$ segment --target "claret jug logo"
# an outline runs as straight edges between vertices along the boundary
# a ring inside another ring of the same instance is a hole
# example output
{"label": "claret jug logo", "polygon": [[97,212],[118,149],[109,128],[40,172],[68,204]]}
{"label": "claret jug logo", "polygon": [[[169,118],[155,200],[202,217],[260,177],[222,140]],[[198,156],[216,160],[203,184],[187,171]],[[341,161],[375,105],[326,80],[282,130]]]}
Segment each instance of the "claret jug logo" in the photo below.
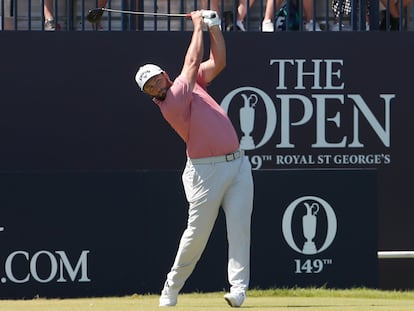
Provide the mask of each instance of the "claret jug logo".
{"label": "claret jug logo", "polygon": [[[331,167],[336,166],[377,166],[391,163],[391,156],[388,152],[391,145],[391,108],[397,94],[375,94],[373,90],[358,89],[349,78],[353,73],[347,73],[348,81],[343,78],[347,68],[343,59],[270,59],[263,69],[272,68],[263,72],[275,73],[267,78],[269,84],[258,86],[247,86],[239,87],[228,92],[221,101],[221,106],[229,115],[239,132],[241,149],[253,152],[249,153],[254,169],[293,166]],[[301,151],[292,153],[299,146]],[[253,153],[260,148],[260,153]],[[249,81],[254,85],[255,81]]]}
{"label": "claret jug logo", "polygon": [[[253,150],[262,146],[270,140],[276,127],[277,119],[276,109],[272,100],[267,94],[258,88],[250,87],[244,87],[233,90],[223,100],[221,104],[222,108],[226,111],[230,110],[230,105],[235,97],[239,94],[242,101],[241,107],[239,111],[240,129],[243,134],[240,141],[241,149],[246,150]],[[266,119],[264,133],[262,137],[259,141],[254,141],[252,134],[255,129],[256,121],[256,113],[255,108],[259,101],[264,104]]]}
{"label": "claret jug logo", "polygon": [[[282,220],[282,232],[285,240],[291,249],[302,255],[315,255],[323,252],[328,249],[333,242],[337,232],[337,219],[334,210],[327,201],[319,197],[313,196],[304,196],[293,201],[287,208],[284,213]],[[332,258],[316,258],[312,257],[305,260],[301,259],[295,259],[295,273],[319,273],[323,271],[324,267],[333,263]]]}
{"label": "claret jug logo", "polygon": [[324,199],[314,196],[304,196],[293,201],[287,208],[283,216],[282,223],[282,229],[283,235],[288,245],[294,250],[299,253],[307,255],[313,255],[324,251],[331,245],[336,235],[337,229],[337,219],[333,209]]}

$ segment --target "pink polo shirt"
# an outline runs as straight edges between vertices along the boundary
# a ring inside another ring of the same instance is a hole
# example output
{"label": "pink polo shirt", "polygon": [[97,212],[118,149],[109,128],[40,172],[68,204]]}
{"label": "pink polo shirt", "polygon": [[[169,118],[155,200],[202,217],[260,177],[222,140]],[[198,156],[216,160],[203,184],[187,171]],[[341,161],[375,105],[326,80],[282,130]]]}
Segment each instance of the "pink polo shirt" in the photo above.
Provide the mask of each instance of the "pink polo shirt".
{"label": "pink polo shirt", "polygon": [[189,83],[184,77],[178,76],[168,91],[165,101],[153,100],[159,107],[163,116],[185,142],[187,146],[187,156],[194,159],[214,156],[223,155],[233,152],[239,148],[239,140],[236,132],[231,122],[226,113],[212,97],[206,91],[206,83],[204,79],[204,71],[201,65],[194,88],[191,92]]}

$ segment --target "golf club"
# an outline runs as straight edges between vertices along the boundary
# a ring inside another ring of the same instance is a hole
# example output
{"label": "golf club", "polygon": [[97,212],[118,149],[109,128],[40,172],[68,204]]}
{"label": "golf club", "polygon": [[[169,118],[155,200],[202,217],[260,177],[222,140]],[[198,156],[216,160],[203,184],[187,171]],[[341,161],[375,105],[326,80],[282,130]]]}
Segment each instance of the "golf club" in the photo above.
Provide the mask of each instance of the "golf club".
{"label": "golf club", "polygon": [[[120,10],[104,8],[94,8],[96,9],[89,10],[89,12],[86,18],[89,22],[94,23],[98,22],[101,18],[104,12],[104,11],[123,14],[142,15],[160,16],[169,17],[184,17],[188,18],[192,15],[189,13],[160,13],[144,12],[136,11]],[[209,14],[209,16],[204,16],[203,14],[203,17],[214,18],[216,14]]]}

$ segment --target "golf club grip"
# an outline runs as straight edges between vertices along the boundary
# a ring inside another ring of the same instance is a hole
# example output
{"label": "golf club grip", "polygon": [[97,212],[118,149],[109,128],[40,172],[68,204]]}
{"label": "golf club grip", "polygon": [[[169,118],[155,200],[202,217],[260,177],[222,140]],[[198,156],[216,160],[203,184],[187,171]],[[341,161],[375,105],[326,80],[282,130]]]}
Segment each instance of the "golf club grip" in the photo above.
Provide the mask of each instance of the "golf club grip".
{"label": "golf club grip", "polygon": [[214,18],[216,17],[216,13],[212,12],[207,13],[209,14],[205,13],[202,14],[203,18]]}

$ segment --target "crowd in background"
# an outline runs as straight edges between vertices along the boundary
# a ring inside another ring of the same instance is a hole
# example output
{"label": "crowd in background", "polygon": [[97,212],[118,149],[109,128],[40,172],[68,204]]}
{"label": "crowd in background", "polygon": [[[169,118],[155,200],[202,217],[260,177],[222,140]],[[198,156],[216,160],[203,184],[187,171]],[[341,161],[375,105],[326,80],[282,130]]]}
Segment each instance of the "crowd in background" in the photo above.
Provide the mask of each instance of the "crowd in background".
{"label": "crowd in background", "polygon": [[[90,9],[103,7],[130,11],[163,12],[177,12],[190,11],[202,8],[217,11],[221,22],[222,31],[260,31],[265,32],[286,31],[320,31],[375,30],[386,31],[413,30],[412,21],[413,13],[412,0],[257,0],[126,0],[45,0],[29,1],[27,5],[15,0],[0,0],[0,30],[42,30],[46,31],[69,30],[94,30],[98,31],[113,30],[186,30],[185,23],[175,20],[166,21],[148,16],[136,16],[129,14],[104,14],[101,21],[94,23],[85,23],[85,17]],[[116,29],[116,23],[121,25]],[[169,26],[162,26],[165,22]]]}

